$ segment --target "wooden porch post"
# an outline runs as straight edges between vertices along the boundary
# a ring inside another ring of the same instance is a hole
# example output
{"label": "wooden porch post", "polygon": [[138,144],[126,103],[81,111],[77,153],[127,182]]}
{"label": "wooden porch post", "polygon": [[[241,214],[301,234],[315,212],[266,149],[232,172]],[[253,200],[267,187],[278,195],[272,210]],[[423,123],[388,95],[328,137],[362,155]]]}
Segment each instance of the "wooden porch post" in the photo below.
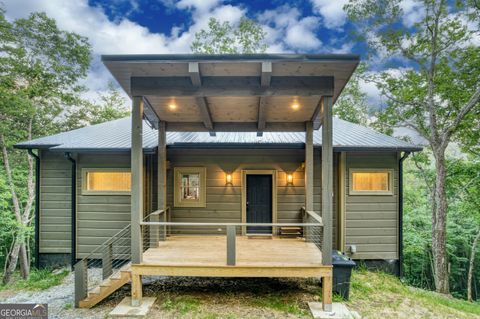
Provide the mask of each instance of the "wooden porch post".
{"label": "wooden porch post", "polygon": [[[313,122],[306,122],[305,145],[305,207],[306,211],[313,211],[314,207],[313,193],[314,187],[314,182],[313,184],[314,176],[314,172],[313,139]],[[312,241],[311,235],[312,233],[310,227],[305,227],[305,237],[307,241]]]}
{"label": "wooden porch post", "polygon": [[322,160],[322,218],[324,226],[323,235],[323,264],[330,265],[332,261],[332,225],[333,177],[333,170],[332,123],[332,96],[324,96],[322,99],[323,117],[322,122],[322,152],[321,156]]}
{"label": "wooden porch post", "polygon": [[131,139],[131,258],[132,264],[138,264],[142,262],[143,249],[142,240],[142,233],[140,224],[143,213],[143,149],[142,145],[143,135],[143,111],[144,105],[143,98],[135,95],[132,99],[132,116]]}
{"label": "wooden porch post", "polygon": [[[322,124],[322,209],[323,231],[322,259],[324,265],[332,265],[332,240],[333,190],[333,150],[332,141],[333,137],[332,130],[332,110],[333,100],[331,96],[324,96],[322,99],[322,109],[323,113]],[[323,277],[323,310],[328,311],[332,311],[332,278]]]}
{"label": "wooden porch post", "polygon": [[[167,183],[166,178],[167,174],[166,133],[166,127],[165,122],[161,121],[160,120],[158,130],[158,179],[158,199],[157,197],[158,205],[157,210],[164,210],[163,217],[163,221],[167,221],[165,209],[166,209],[166,191]],[[162,226],[160,240],[166,240],[166,226]]]}

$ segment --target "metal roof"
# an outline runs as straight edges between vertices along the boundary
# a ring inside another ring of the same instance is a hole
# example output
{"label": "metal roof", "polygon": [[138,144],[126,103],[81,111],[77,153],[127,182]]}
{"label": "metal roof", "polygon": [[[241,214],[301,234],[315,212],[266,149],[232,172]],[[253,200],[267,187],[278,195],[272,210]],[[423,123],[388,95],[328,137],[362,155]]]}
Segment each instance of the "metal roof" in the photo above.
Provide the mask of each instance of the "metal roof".
{"label": "metal roof", "polygon": [[[26,149],[48,149],[53,151],[76,152],[124,152],[130,150],[131,142],[131,117],[121,119],[82,128],[17,144],[14,147]],[[266,132],[259,138],[255,132],[217,132],[216,136],[212,136],[207,132],[167,132],[167,147],[174,148],[304,148],[305,132]],[[420,151],[422,147],[408,143],[402,140],[382,134],[371,129],[333,117],[333,147],[337,150],[350,150],[354,151],[373,150]],[[143,126],[143,147],[146,152],[154,152],[158,142],[158,133],[144,121]],[[321,146],[321,131],[314,131],[314,146]]]}
{"label": "metal roof", "polygon": [[101,59],[105,62],[110,61],[160,61],[164,62],[185,61],[234,61],[238,62],[245,61],[278,61],[287,62],[330,61],[359,61],[361,56],[354,54],[276,54],[266,53],[264,54],[138,54],[116,55],[102,55]]}

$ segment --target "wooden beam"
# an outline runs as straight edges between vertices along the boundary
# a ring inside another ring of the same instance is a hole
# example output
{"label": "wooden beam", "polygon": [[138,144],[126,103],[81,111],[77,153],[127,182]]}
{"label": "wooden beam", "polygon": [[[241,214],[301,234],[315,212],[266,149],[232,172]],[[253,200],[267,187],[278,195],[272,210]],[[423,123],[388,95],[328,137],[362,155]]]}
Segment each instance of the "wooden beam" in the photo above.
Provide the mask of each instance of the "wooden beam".
{"label": "wooden beam", "polygon": [[142,291],[142,280],[141,275],[136,274],[132,274],[131,285],[131,295],[132,293],[131,302],[131,306],[133,307],[137,307],[141,305],[143,292]]}
{"label": "wooden beam", "polygon": [[258,129],[257,136],[262,136],[265,129],[266,123],[266,106],[267,98],[265,97],[261,97],[259,98],[258,111],[258,120],[257,127]]}
{"label": "wooden beam", "polygon": [[271,79],[272,73],[272,63],[270,62],[262,62],[261,84],[262,87],[266,87],[270,86]]}
{"label": "wooden beam", "polygon": [[332,226],[333,204],[333,170],[332,123],[332,112],[333,98],[329,96],[322,97],[323,115],[324,113],[322,124],[322,150],[321,154],[322,164],[322,219],[324,224],[323,235],[323,246],[322,244],[323,262],[326,266],[332,264]]}
{"label": "wooden beam", "polygon": [[320,97],[317,107],[316,107],[311,119],[311,122],[313,122],[313,128],[314,130],[318,130],[320,127],[322,123],[323,115],[323,111],[322,106],[321,99]]}
{"label": "wooden beam", "polygon": [[146,264],[132,265],[132,279],[135,274],[139,275],[158,276],[179,276],[183,277],[187,276],[202,277],[257,277],[274,278],[278,277],[311,278],[318,278],[326,276],[332,276],[332,270],[331,266],[322,265],[307,267],[283,266],[232,266],[210,266],[194,265],[190,266],[178,265],[168,266],[164,265]]}
{"label": "wooden beam", "polygon": [[160,119],[158,115],[155,111],[153,107],[149,101],[146,97],[141,97],[143,98],[144,108],[144,116],[152,126],[156,129],[158,129],[158,124],[160,120]]}
{"label": "wooden beam", "polygon": [[333,89],[334,79],[330,76],[323,77],[311,76],[278,76],[271,78],[271,82],[269,87],[262,87],[260,81],[259,77],[218,76],[214,77],[202,77],[202,86],[198,87],[193,85],[189,77],[131,77],[131,93],[133,96],[140,95],[164,96],[165,97],[178,96],[201,96],[205,97],[212,96],[313,96],[333,95]]}
{"label": "wooden beam", "polygon": [[201,77],[199,69],[199,63],[197,62],[189,62],[188,65],[188,71],[190,75],[190,79],[193,86],[198,87],[200,87],[202,84]]}
{"label": "wooden beam", "polygon": [[[258,122],[215,122],[214,125],[215,131],[230,132],[258,132]],[[305,132],[305,122],[266,122],[264,132]],[[202,132],[209,131],[202,122],[167,122],[166,125],[167,131],[186,132]]]}
{"label": "wooden beam", "polygon": [[142,233],[140,223],[142,221],[143,211],[143,149],[142,145],[143,141],[143,122],[144,98],[135,95],[132,100],[131,149],[131,259],[133,264],[142,263],[143,247]]}
{"label": "wooden beam", "polygon": [[212,136],[212,131],[214,135],[215,134],[211,115],[208,103],[205,97],[196,97],[196,102],[199,107],[201,116],[205,127],[211,134]]}

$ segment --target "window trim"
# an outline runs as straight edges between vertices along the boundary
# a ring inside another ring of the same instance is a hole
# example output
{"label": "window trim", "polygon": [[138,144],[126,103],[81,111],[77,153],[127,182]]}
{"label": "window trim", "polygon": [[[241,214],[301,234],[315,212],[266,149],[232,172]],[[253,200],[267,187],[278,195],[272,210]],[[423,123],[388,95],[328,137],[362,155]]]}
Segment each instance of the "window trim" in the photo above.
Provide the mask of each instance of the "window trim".
{"label": "window trim", "polygon": [[[189,207],[196,208],[194,207],[206,208],[206,167],[174,167],[174,207]],[[181,175],[190,173],[191,174],[200,174],[199,181],[200,185],[199,186],[199,200],[190,200],[182,199],[180,190],[181,182]]]}
{"label": "window trim", "polygon": [[82,183],[81,194],[84,195],[131,195],[131,191],[113,191],[93,190],[87,190],[87,174],[91,172],[127,172],[131,174],[130,168],[81,168],[82,178]]}
{"label": "window trim", "polygon": [[[393,185],[394,178],[393,174],[394,170],[386,168],[349,168],[349,195],[376,195],[389,196],[394,195],[394,183]],[[384,191],[385,190],[367,190],[361,191],[357,190],[353,190],[353,173],[364,173],[366,172],[375,173],[388,173],[388,190]]]}

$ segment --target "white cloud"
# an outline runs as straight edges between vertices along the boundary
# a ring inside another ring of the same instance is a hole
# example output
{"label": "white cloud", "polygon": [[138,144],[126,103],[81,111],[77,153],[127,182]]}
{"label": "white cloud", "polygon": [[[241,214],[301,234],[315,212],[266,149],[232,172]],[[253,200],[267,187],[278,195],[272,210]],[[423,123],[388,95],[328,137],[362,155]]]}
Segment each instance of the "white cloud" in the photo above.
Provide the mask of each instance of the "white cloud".
{"label": "white cloud", "polygon": [[343,7],[349,0],[311,0],[314,12],[322,16],[324,24],[324,26],[330,29],[335,29],[341,27],[345,24],[346,20],[346,13],[343,9]]}
{"label": "white cloud", "polygon": [[424,6],[420,3],[416,1],[412,0],[405,0],[401,2],[400,2],[399,6],[403,11],[404,15],[402,17],[402,22],[405,26],[410,27],[411,27],[416,23],[422,20],[422,19],[425,15],[425,10]]}
{"label": "white cloud", "polygon": [[277,52],[315,50],[321,47],[322,43],[316,35],[319,25],[319,18],[311,16],[303,17],[298,9],[285,5],[272,10],[267,10],[258,16],[259,22],[264,25],[264,29],[267,33],[267,39],[269,46],[268,52]]}

